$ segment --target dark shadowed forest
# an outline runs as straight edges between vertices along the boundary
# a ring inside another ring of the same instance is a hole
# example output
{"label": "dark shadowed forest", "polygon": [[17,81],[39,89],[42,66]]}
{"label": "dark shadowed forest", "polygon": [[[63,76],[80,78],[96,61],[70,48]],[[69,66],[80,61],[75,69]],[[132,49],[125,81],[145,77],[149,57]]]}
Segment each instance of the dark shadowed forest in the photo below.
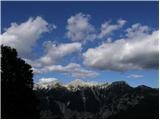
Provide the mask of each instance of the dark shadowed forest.
{"label": "dark shadowed forest", "polygon": [[76,118],[74,119],[83,118],[88,118],[97,119],[110,118],[114,119],[123,118],[141,118],[145,119],[148,118],[152,119],[159,118],[159,88],[151,88],[143,85],[135,87],[129,86],[126,82],[122,81],[113,82],[112,84],[105,84],[98,86],[87,87],[85,86],[83,87],[79,86],[75,88],[72,87],[68,88],[62,85],[57,84],[51,88],[34,88],[33,78],[32,67],[23,60],[18,57],[16,50],[5,46],[1,46],[1,72],[2,78],[1,85],[2,93],[1,97],[2,101],[2,118]]}

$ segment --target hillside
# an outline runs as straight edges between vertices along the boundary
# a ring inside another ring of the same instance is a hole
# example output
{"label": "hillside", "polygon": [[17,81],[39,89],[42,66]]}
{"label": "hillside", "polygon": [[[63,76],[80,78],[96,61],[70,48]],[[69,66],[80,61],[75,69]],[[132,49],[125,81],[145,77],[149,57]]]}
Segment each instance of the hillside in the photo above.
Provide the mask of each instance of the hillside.
{"label": "hillside", "polygon": [[122,81],[114,82],[111,84],[100,84],[94,83],[90,84],[86,82],[78,80],[74,81],[67,85],[59,84],[58,82],[50,84],[51,85],[47,87],[39,86],[41,85],[36,85],[35,90],[37,96],[39,100],[40,118],[95,118],[102,118],[100,119],[107,118],[158,118],[159,108],[159,90],[142,85],[134,88]]}

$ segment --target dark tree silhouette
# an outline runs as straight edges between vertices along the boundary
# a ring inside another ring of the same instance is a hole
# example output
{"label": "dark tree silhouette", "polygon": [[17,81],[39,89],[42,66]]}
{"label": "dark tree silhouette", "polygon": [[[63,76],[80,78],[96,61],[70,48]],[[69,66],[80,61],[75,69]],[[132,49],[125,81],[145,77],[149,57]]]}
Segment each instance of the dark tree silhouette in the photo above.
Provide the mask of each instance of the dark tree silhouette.
{"label": "dark tree silhouette", "polygon": [[2,99],[1,103],[2,107],[2,115],[1,113],[2,118],[38,118],[37,102],[34,91],[33,90],[33,78],[32,80],[33,74],[31,68],[31,66],[26,63],[25,62],[25,61],[17,57],[17,53],[16,50],[9,47],[3,46],[1,46],[1,79],[2,77],[1,86],[1,93]]}

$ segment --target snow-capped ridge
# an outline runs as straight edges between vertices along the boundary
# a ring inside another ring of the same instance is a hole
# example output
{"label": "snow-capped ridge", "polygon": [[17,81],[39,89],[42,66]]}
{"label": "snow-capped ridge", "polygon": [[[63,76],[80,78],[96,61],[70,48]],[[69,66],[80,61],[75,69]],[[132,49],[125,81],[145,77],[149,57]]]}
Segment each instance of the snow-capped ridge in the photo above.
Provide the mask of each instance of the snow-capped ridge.
{"label": "snow-capped ridge", "polygon": [[55,88],[60,86],[65,87],[68,89],[74,88],[85,87],[98,87],[103,88],[108,86],[110,84],[106,83],[101,83],[93,81],[86,81],[78,79],[76,79],[67,84],[64,84],[62,83],[58,80],[51,81],[47,82],[39,82],[34,84],[34,89],[44,89],[42,88],[46,89]]}
{"label": "snow-capped ridge", "polygon": [[67,84],[66,86],[79,87],[87,87],[96,86],[100,83],[95,82],[91,82],[93,81],[89,82],[78,79],[77,79],[75,80],[74,80]]}
{"label": "snow-capped ridge", "polygon": [[51,88],[60,86],[64,85],[58,80],[53,80],[55,81],[45,82],[39,82],[35,84],[34,85],[34,89],[38,89],[36,88],[41,89],[46,88],[44,89]]}

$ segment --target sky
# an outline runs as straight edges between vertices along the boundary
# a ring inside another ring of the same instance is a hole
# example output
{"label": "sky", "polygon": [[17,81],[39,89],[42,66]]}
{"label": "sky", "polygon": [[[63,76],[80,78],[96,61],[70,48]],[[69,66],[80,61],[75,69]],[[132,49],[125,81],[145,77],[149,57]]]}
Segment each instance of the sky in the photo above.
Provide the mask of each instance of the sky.
{"label": "sky", "polygon": [[152,1],[141,2],[137,1],[113,2],[106,1],[96,2],[78,1],[80,2],[61,2],[52,1],[44,2],[45,1],[37,2],[30,1],[26,2],[12,1],[1,2],[2,17],[1,26],[2,33],[0,36],[1,44],[13,47],[17,50],[19,56],[32,66],[34,74],[34,81],[35,83],[47,80],[58,80],[64,83],[68,83],[73,80],[78,79],[91,82],[103,82],[126,81],[130,86],[146,85],[152,87],[159,87],[158,78],[159,55],[158,38],[158,28],[159,24],[158,11],[158,1]]}

